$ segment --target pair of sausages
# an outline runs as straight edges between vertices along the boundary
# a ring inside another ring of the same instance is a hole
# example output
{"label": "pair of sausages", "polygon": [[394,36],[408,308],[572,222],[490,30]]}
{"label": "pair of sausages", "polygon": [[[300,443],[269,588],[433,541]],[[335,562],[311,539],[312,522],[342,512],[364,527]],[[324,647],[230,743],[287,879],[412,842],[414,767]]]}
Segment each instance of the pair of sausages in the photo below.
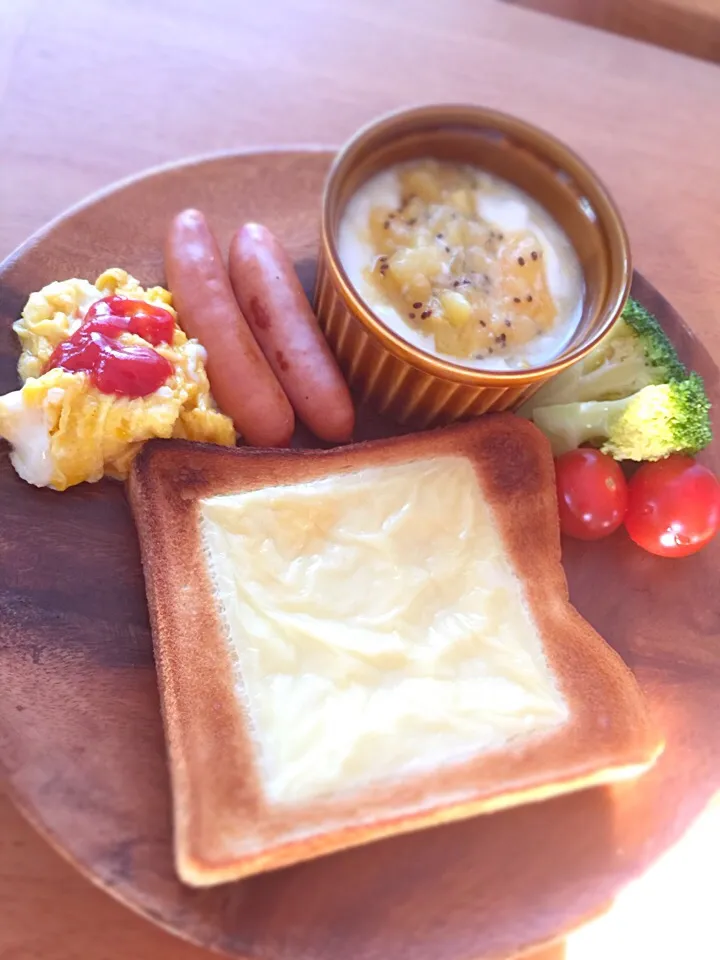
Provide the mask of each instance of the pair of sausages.
{"label": "pair of sausages", "polygon": [[354,427],[354,410],[349,390],[315,318],[287,252],[268,229],[258,224],[247,224],[235,233],[229,251],[229,276],[216,241],[203,214],[193,209],[180,212],[171,222],[165,248],[166,275],[183,330],[201,342],[207,351],[207,369],[212,391],[221,410],[232,418],[238,432],[252,446],[280,447],[289,445],[295,427],[295,413],[320,438],[333,443],[350,440]]}

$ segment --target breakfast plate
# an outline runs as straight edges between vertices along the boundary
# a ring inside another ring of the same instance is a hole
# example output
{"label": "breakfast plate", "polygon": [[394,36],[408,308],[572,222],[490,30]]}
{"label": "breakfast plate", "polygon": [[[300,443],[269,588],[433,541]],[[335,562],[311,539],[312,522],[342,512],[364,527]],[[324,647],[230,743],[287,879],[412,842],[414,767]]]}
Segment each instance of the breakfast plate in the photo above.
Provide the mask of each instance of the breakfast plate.
{"label": "breakfast plate", "polygon": [[[408,956],[438,960],[505,957],[553,938],[601,910],[685,830],[720,786],[720,614],[715,597],[720,540],[689,559],[670,562],[637,550],[622,532],[595,544],[564,540],[563,559],[574,605],[623,656],[648,699],[653,720],[666,736],[666,752],[641,780],[599,788],[387,840],[209,890],[193,890],[178,881],[173,867],[170,792],[143,578],[135,530],[122,486],[110,480],[54,493],[23,484],[3,454],[0,471],[3,523],[0,583],[0,758],[15,802],[51,843],[100,886],[144,915],[188,940],[239,958],[362,958]],[[163,281],[163,238],[168,221],[182,207],[204,209],[224,250],[238,224],[251,219],[265,223],[288,247],[306,289],[312,289],[318,247],[320,195],[332,156],[330,151],[306,149],[216,156],[158,170],[117,185],[67,213],[28,241],[0,270],[0,372],[3,393],[16,387],[17,342],[11,328],[30,293],[54,278],[98,275],[111,263],[119,263],[145,285]],[[679,316],[638,273],[632,294],[659,317],[683,359],[703,376],[711,401],[720,403],[719,371]],[[360,409],[357,434],[361,439],[397,433],[393,424]],[[712,445],[702,459],[717,472],[720,468],[718,450]],[[312,445],[310,435],[297,431],[295,445]]]}

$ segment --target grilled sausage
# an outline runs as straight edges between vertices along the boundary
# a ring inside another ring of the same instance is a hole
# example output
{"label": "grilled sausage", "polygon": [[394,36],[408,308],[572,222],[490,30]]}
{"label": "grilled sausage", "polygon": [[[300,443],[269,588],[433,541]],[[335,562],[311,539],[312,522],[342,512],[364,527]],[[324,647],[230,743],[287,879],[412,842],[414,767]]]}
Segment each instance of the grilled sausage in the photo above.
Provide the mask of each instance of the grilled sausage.
{"label": "grilled sausage", "polygon": [[165,247],[166,275],[181,326],[189,336],[197,338],[207,351],[207,371],[212,391],[220,409],[232,419],[238,431],[249,445],[275,447],[288,445],[294,429],[294,415],[290,402],[254,337],[238,305],[217,243],[203,214],[197,210],[189,209],[178,214],[170,224]]}
{"label": "grilled sausage", "polygon": [[253,333],[300,419],[321,439],[332,442],[342,442],[350,439],[354,428],[355,416],[350,392],[313,313],[288,253],[270,230],[260,224],[248,223],[235,234],[230,245],[229,270],[232,287]]}

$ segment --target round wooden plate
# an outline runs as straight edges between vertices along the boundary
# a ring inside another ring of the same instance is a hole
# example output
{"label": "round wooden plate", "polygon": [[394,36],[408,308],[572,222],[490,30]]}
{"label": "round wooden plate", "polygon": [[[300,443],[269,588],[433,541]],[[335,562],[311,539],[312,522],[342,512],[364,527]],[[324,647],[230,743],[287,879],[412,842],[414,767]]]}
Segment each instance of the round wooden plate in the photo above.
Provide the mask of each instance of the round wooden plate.
{"label": "round wooden plate", "polygon": [[[176,881],[172,860],[169,788],[142,574],[133,525],[121,485],[105,482],[57,494],[21,483],[3,452],[0,459],[0,755],[16,802],[46,837],[96,882],[135,909],[185,938],[237,957],[270,960],[378,960],[464,960],[503,957],[556,936],[604,907],[619,890],[679,836],[720,785],[720,604],[716,596],[720,540],[694,558],[660,561],[634,547],[622,532],[599,544],[563,544],[573,601],[634,669],[649,699],[654,717],[667,735],[667,750],[655,769],[636,783],[600,789],[383,842],[213,890],[193,892]],[[331,155],[317,150],[216,157],[156,172],[124,183],[72,211],[33,238],[0,269],[0,390],[15,388],[18,346],[10,327],[30,292],[57,278],[94,277],[108,266],[121,265],[147,284],[162,281],[162,236],[170,215],[190,204],[206,211],[226,248],[232,230],[247,218],[263,221],[286,241],[308,286],[312,283],[322,183]],[[720,377],[710,358],[669,305],[638,276],[634,293],[660,317],[687,361],[703,374],[713,400],[720,403]],[[720,442],[704,458],[720,473]],[[362,434],[390,429],[367,418]]]}

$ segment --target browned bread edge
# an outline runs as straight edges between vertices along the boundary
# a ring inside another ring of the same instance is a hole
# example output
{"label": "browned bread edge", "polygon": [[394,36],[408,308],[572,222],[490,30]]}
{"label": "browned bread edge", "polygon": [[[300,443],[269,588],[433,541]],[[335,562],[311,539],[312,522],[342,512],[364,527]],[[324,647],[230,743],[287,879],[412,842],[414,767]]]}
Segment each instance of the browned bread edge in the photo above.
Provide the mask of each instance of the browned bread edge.
{"label": "browned bread edge", "polygon": [[[127,488],[140,539],[171,774],[177,871],[182,880],[194,886],[208,886],[392,835],[636,775],[648,767],[662,750],[662,740],[653,729],[637,682],[621,659],[570,604],[562,565],[552,455],[544,436],[531,424],[507,413],[433,431],[322,451],[234,449],[177,441],[150,441],[136,460]],[[264,799],[241,702],[234,692],[233,670],[203,553],[197,503],[203,497],[302,481],[333,473],[451,453],[468,457],[473,464],[544,641],[545,652],[570,708],[570,720],[550,733],[438,770],[289,808],[271,807]]]}

